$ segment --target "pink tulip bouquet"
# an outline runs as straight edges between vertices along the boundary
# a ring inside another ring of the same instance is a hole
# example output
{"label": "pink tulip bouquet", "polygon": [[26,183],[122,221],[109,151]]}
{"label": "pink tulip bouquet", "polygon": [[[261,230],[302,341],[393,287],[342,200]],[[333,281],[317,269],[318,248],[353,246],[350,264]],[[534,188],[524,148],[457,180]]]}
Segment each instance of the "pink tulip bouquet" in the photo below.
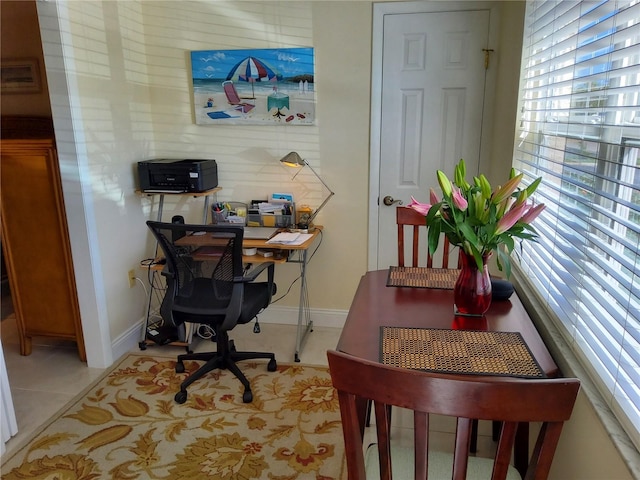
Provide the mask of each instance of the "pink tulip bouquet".
{"label": "pink tulip bouquet", "polygon": [[524,189],[518,188],[523,176],[511,169],[509,180],[494,190],[484,175],[474,177],[472,186],[465,180],[466,168],[462,158],[455,168],[454,182],[450,181],[442,171],[438,170],[437,175],[442,192],[442,199],[438,198],[434,190],[430,190],[430,204],[420,203],[412,197],[411,208],[426,216],[429,252],[433,254],[437,250],[441,232],[446,235],[451,244],[458,246],[467,254],[473,256],[479,269],[482,269],[484,260],[493,252],[498,253],[497,263],[500,270],[504,269],[508,278],[511,272],[510,255],[515,246],[514,238],[536,241],[538,235],[530,224],[545,208],[544,204],[534,205],[530,198],[541,182],[540,177]]}

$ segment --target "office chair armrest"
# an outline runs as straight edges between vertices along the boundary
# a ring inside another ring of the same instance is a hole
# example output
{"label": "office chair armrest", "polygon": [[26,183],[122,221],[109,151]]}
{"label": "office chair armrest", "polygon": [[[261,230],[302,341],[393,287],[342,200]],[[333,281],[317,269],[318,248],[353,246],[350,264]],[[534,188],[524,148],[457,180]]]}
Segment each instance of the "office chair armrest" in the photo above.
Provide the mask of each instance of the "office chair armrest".
{"label": "office chair armrest", "polygon": [[258,264],[254,267],[253,267],[241,277],[235,280],[236,282],[240,281],[241,282],[251,282],[255,280],[265,269],[269,268],[273,271],[275,264],[274,262],[264,262]]}

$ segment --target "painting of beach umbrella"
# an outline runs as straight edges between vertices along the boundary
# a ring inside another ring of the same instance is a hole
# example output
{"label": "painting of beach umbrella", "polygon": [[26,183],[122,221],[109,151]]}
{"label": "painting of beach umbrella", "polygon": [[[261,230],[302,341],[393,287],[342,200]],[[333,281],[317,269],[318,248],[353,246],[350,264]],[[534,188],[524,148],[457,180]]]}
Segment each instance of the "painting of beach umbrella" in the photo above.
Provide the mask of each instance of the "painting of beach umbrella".
{"label": "painting of beach umbrella", "polygon": [[190,52],[194,112],[197,125],[315,125],[316,98],[314,77],[315,73],[314,49],[309,47],[289,48],[263,48],[208,50],[196,50]]}
{"label": "painting of beach umbrella", "polygon": [[242,81],[251,83],[252,89],[252,97],[255,98],[254,89],[254,83],[256,82],[277,81],[279,76],[277,72],[263,61],[255,57],[250,56],[245,58],[232,67],[225,80],[238,81]]}

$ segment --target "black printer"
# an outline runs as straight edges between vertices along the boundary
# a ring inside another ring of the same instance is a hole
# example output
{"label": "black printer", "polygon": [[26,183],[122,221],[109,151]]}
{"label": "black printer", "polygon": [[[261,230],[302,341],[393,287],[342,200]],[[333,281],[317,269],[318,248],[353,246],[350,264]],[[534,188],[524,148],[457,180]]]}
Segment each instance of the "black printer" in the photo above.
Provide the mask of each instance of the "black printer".
{"label": "black printer", "polygon": [[215,159],[156,159],[138,162],[138,170],[140,191],[199,192],[208,190],[218,186],[217,165]]}

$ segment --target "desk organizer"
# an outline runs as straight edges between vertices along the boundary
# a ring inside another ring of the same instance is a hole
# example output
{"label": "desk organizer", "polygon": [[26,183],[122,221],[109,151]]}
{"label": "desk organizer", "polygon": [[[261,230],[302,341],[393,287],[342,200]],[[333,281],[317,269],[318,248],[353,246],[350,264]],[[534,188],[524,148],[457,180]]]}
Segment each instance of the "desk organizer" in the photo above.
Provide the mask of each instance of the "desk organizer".
{"label": "desk organizer", "polygon": [[229,213],[227,209],[219,210],[215,210],[212,208],[211,216],[212,224],[219,224],[228,223],[227,218]]}
{"label": "desk organizer", "polygon": [[[240,202],[226,202],[222,203],[216,203],[211,208],[211,214],[212,224],[234,224],[245,225],[247,218],[246,219],[247,209],[247,204]],[[223,204],[224,208],[220,208]],[[244,215],[237,215],[242,214]]]}
{"label": "desk organizer", "polygon": [[247,217],[247,226],[257,226],[276,227],[283,228],[292,227],[294,215],[280,215],[258,214],[249,214]]}

